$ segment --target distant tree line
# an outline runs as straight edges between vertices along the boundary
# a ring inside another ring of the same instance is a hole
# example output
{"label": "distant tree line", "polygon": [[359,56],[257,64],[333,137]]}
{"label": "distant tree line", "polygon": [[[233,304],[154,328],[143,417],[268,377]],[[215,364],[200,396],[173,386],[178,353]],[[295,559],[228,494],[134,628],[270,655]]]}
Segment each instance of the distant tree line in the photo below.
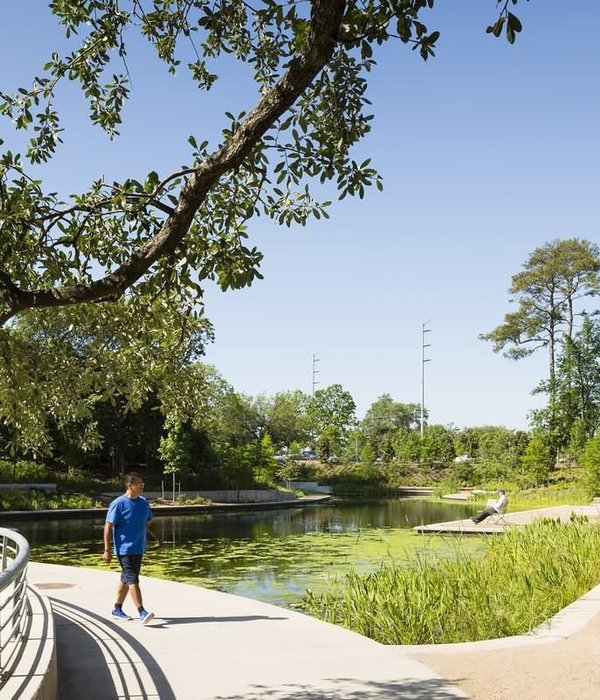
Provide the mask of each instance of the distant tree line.
{"label": "distant tree line", "polygon": [[[554,241],[534,251],[511,285],[511,300],[518,305],[495,330],[481,337],[516,360],[544,347],[549,354],[549,375],[533,390],[548,396],[547,406],[530,414],[530,431],[510,430],[501,426],[458,427],[428,423],[421,435],[418,404],[397,402],[388,394],[381,395],[358,421],[353,396],[337,383],[309,394],[297,390],[249,397],[236,391],[214,368],[201,361],[205,345],[212,340],[212,326],[202,314],[191,318],[176,294],[170,300],[166,314],[164,298],[142,306],[134,299],[122,302],[109,320],[98,305],[24,312],[11,326],[10,335],[0,335],[0,457],[15,464],[22,458],[35,459],[57,473],[84,471],[104,479],[116,478],[127,469],[140,468],[155,484],[171,474],[191,488],[245,487],[311,476],[327,480],[352,480],[390,484],[427,482],[448,478],[465,485],[504,480],[526,485],[546,484],[559,464],[584,464],[589,474],[600,473],[594,446],[600,421],[600,319],[589,305],[600,292],[600,255],[596,245],[580,239]],[[142,313],[145,325],[133,342],[128,327]],[[600,492],[600,478],[591,478],[591,492]]]}
{"label": "distant tree line", "polygon": [[189,366],[188,389],[195,388],[196,414],[192,419],[176,410],[163,414],[156,389],[134,410],[122,395],[95,402],[88,420],[63,426],[50,421],[43,452],[21,452],[4,428],[0,448],[5,461],[32,457],[61,474],[82,471],[103,479],[116,479],[126,470],[138,468],[155,484],[172,473],[189,488],[243,488],[259,484],[271,485],[295,478],[317,477],[326,480],[353,480],[386,483],[425,479],[435,480],[451,474],[464,484],[490,479],[511,478],[518,474],[529,440],[526,432],[491,426],[461,429],[451,426],[427,425],[421,436],[418,404],[395,402],[389,394],[382,395],[370,407],[361,421],[356,420],[354,399],[338,383],[308,394],[301,391],[284,391],[271,396],[248,396],[235,391],[212,367],[196,361]]}

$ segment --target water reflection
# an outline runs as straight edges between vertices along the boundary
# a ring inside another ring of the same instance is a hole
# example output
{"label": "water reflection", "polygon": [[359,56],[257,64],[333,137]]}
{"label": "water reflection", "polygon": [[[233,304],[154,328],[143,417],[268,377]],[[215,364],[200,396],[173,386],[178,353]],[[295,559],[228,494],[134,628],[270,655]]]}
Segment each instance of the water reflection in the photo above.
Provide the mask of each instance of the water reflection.
{"label": "water reflection", "polygon": [[[156,521],[166,545],[162,553],[151,548],[145,560],[144,574],[194,583],[279,604],[287,604],[298,600],[307,588],[323,589],[330,579],[351,571],[373,571],[386,562],[406,563],[416,556],[456,556],[456,542],[450,539],[417,535],[411,530],[414,525],[468,517],[474,508],[462,503],[443,504],[414,499],[390,499],[371,503],[342,503],[293,509],[182,516],[159,516]],[[100,560],[103,520],[58,520],[19,523],[18,529],[30,540],[34,561],[90,566],[101,565]],[[482,542],[464,541],[463,548],[481,548]]]}

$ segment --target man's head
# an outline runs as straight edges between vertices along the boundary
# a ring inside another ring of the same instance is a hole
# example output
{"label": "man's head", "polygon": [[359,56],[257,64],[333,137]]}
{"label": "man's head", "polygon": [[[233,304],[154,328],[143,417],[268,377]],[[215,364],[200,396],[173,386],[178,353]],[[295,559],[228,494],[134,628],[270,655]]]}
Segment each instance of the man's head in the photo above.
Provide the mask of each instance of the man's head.
{"label": "man's head", "polygon": [[139,495],[143,491],[144,483],[141,476],[138,472],[129,472],[125,477],[124,482],[127,492],[133,495]]}
{"label": "man's head", "polygon": [[498,492],[499,495],[505,495],[505,490],[503,489],[499,489]]}

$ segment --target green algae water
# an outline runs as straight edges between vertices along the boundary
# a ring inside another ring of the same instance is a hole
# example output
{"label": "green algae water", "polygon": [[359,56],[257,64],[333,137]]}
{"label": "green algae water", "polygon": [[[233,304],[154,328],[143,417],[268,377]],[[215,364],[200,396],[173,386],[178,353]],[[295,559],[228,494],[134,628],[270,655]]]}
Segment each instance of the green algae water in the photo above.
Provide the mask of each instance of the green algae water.
{"label": "green algae water", "polygon": [[[292,605],[299,602],[307,588],[317,592],[325,589],[333,580],[351,572],[364,573],[378,570],[385,563],[408,564],[417,557],[455,557],[458,549],[476,552],[486,546],[479,538],[459,538],[419,535],[411,529],[417,525],[469,517],[475,508],[462,503],[439,503],[416,499],[387,499],[370,503],[345,502],[288,509],[178,516],[156,516],[156,522],[166,545],[160,552],[152,542],[144,561],[143,574],[200,585],[281,605]],[[103,519],[21,521],[14,526],[30,541],[33,560],[39,562],[108,568],[101,560]]]}

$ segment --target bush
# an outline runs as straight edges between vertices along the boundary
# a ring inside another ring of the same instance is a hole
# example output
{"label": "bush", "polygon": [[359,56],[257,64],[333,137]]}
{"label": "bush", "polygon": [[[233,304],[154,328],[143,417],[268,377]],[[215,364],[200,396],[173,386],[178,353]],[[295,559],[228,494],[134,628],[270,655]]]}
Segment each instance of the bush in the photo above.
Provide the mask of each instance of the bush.
{"label": "bush", "polygon": [[554,458],[550,448],[541,436],[535,436],[531,438],[521,459],[522,469],[522,477],[526,485],[537,486],[547,482],[551,470],[554,465]]}
{"label": "bush", "polygon": [[95,508],[101,505],[97,500],[89,496],[78,494],[45,493],[40,491],[32,490],[28,492],[10,489],[0,491],[0,511],[24,510],[28,511],[87,508]]}
{"label": "bush", "polygon": [[52,475],[43,464],[31,461],[23,460],[12,461],[4,459],[0,461],[0,482],[5,483],[23,483],[52,481],[54,480]]}
{"label": "bush", "polygon": [[460,461],[462,462],[454,462],[452,465],[451,470],[454,477],[460,484],[466,486],[473,485],[475,482],[476,468],[473,460]]}
{"label": "bush", "polygon": [[590,497],[595,497],[600,496],[600,434],[587,441],[581,457],[581,461],[585,471],[585,483],[587,491]]}
{"label": "bush", "polygon": [[[175,502],[176,505],[206,505],[212,503],[212,500],[199,496],[195,497],[177,496]],[[173,501],[170,499],[157,498],[152,501],[152,505],[173,505]]]}
{"label": "bush", "polygon": [[433,491],[434,497],[441,498],[443,495],[457,493],[460,488],[459,482],[455,479],[447,477],[434,486]]}
{"label": "bush", "polygon": [[333,485],[338,484],[370,484],[385,485],[387,481],[384,469],[377,465],[364,465],[361,463],[352,463],[354,464],[332,465],[318,465],[313,470],[313,477],[321,483]]}
{"label": "bush", "polygon": [[384,472],[388,485],[393,488],[401,486],[430,486],[450,477],[448,469],[439,467],[439,465],[429,463],[425,464],[416,462],[394,462],[384,467]]}

